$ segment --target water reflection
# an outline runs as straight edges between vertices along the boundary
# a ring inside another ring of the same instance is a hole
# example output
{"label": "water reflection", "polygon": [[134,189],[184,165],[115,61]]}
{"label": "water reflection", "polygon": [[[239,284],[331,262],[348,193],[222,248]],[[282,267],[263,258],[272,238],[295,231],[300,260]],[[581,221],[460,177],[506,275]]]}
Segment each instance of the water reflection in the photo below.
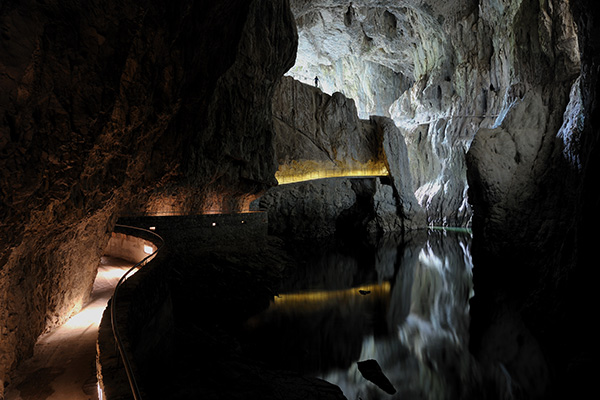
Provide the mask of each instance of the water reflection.
{"label": "water reflection", "polygon": [[[289,369],[320,377],[341,387],[347,399],[408,398],[451,399],[460,397],[461,382],[468,373],[468,300],[472,294],[470,245],[471,237],[468,233],[431,231],[405,243],[391,236],[373,247],[338,246],[318,251],[313,248],[305,249],[298,254],[299,266],[290,273],[284,283],[279,296],[275,298],[268,309],[248,321],[246,336],[243,345],[247,354],[279,368]],[[391,396],[363,377],[357,367],[357,361],[375,359],[398,392]]]}

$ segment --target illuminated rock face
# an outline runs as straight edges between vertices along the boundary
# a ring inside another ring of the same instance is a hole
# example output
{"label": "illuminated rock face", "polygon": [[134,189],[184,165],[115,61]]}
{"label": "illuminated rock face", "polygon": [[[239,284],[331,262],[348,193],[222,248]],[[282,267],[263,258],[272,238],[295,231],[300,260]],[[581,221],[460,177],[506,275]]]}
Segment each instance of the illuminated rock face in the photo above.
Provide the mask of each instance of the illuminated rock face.
{"label": "illuminated rock face", "polygon": [[0,398],[15,362],[29,355],[38,334],[64,321],[87,300],[101,255],[118,214],[130,210],[169,211],[168,204],[176,204],[180,211],[203,212],[208,204],[231,204],[234,210],[276,182],[272,135],[271,98],[274,84],[293,63],[297,35],[287,1],[178,1],[168,6],[146,1],[111,0],[69,4],[51,0],[42,3],[35,1],[3,2],[0,12],[2,31],[0,40]]}
{"label": "illuminated rock face", "polygon": [[482,119],[460,118],[448,116],[482,114],[477,105],[488,100],[481,97],[482,80],[469,80],[478,75],[478,69],[489,70],[489,65],[484,65],[490,53],[483,42],[481,55],[482,65],[478,64],[478,37],[485,37],[490,31],[469,31],[477,18],[477,3],[472,1],[404,1],[384,3],[377,1],[349,2],[330,0],[311,1],[295,0],[291,2],[299,32],[299,48],[296,63],[288,74],[304,82],[311,82],[317,75],[322,88],[329,93],[338,91],[355,100],[361,119],[373,114],[392,117],[404,136],[408,149],[415,194],[421,206],[425,208],[429,224],[442,225],[470,225],[471,210],[466,198],[467,187],[464,155]]}
{"label": "illuminated rock face", "polygon": [[[296,63],[288,74],[308,83],[317,75],[322,88],[330,93],[338,90],[353,99],[362,118],[374,114],[392,117],[404,136],[408,149],[415,194],[419,202],[426,210],[429,223],[437,225],[470,225],[472,212],[468,199],[465,156],[479,128],[491,128],[500,123],[513,102],[537,83],[540,71],[570,86],[578,68],[577,40],[567,4],[546,4],[541,8],[527,0],[506,4],[490,1],[403,1],[386,3],[378,1],[349,2],[329,0],[308,1],[293,0],[292,7],[299,29],[299,48]],[[563,114],[565,88],[561,86],[551,98],[562,97],[556,112]],[[540,45],[528,45],[527,34]],[[547,74],[555,65],[560,71]],[[564,18],[562,22],[553,22],[553,17]]]}
{"label": "illuminated rock face", "polygon": [[[273,108],[276,156],[279,167],[276,176],[281,186],[272,189],[262,198],[260,204],[269,210],[270,225],[273,232],[294,236],[311,237],[327,236],[336,232],[339,221],[349,214],[363,214],[361,228],[371,232],[403,231],[407,229],[422,228],[426,225],[424,214],[413,193],[407,150],[403,136],[391,119],[383,117],[373,117],[369,120],[362,120],[358,118],[354,102],[338,92],[330,96],[316,87],[299,82],[286,76],[278,86],[273,97]],[[370,189],[346,179],[334,179],[332,183],[326,180],[336,177],[387,176],[384,184],[378,179],[368,179]],[[286,187],[289,183],[322,178],[329,178],[324,180],[296,184],[292,187]]]}
{"label": "illuminated rock face", "polygon": [[353,100],[339,93],[335,93],[331,96],[312,86],[301,83],[285,76],[277,87],[273,97],[273,113],[276,136],[275,141],[275,149],[278,166],[276,177],[281,184],[310,179],[338,176],[376,176],[388,174],[384,159],[382,144],[382,137],[369,120],[359,120]]}

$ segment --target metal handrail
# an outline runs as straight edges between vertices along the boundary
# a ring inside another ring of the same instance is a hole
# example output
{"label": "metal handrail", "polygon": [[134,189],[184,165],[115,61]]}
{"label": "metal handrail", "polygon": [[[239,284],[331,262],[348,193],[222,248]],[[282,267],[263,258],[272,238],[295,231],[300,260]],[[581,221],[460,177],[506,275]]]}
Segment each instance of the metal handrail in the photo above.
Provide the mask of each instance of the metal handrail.
{"label": "metal handrail", "polygon": [[148,259],[156,255],[162,248],[164,244],[164,239],[159,235],[152,231],[137,227],[125,225],[117,224],[114,226],[142,231],[153,235],[160,240],[160,244],[155,251],[147,256],[128,270],[121,278],[115,287],[112,298],[110,311],[112,330],[121,358],[124,364],[128,380],[135,400],[141,400],[141,395],[132,368],[131,363],[126,353],[123,348],[123,344],[116,322],[116,307],[118,291],[120,287],[132,272],[135,269],[144,265]]}

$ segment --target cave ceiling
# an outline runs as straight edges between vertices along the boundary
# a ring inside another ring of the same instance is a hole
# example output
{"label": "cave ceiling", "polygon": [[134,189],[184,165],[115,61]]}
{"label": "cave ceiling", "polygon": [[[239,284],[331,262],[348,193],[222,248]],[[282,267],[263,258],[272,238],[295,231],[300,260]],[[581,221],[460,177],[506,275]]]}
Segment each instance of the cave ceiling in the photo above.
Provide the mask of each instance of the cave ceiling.
{"label": "cave ceiling", "polygon": [[340,60],[358,58],[363,62],[375,63],[411,79],[417,79],[433,66],[448,61],[451,53],[447,39],[446,28],[456,21],[472,12],[479,2],[471,0],[452,0],[448,1],[426,0],[401,0],[397,1],[365,0],[352,2],[341,0],[291,0],[291,6],[297,22],[299,37],[299,45],[296,66],[292,73],[301,76],[306,73],[306,80],[319,67],[323,69],[329,67],[339,69]]}

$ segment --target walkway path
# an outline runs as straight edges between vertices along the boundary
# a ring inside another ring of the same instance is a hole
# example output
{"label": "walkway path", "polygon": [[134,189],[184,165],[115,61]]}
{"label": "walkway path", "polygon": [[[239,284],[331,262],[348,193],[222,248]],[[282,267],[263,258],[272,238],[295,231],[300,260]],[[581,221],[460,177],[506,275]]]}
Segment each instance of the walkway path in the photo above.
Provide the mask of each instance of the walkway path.
{"label": "walkway path", "polygon": [[102,258],[89,303],[80,312],[60,327],[40,337],[35,345],[33,357],[23,362],[18,369],[6,395],[7,400],[98,400],[95,365],[98,328],[103,312],[120,277],[133,265],[122,260],[109,257]]}

